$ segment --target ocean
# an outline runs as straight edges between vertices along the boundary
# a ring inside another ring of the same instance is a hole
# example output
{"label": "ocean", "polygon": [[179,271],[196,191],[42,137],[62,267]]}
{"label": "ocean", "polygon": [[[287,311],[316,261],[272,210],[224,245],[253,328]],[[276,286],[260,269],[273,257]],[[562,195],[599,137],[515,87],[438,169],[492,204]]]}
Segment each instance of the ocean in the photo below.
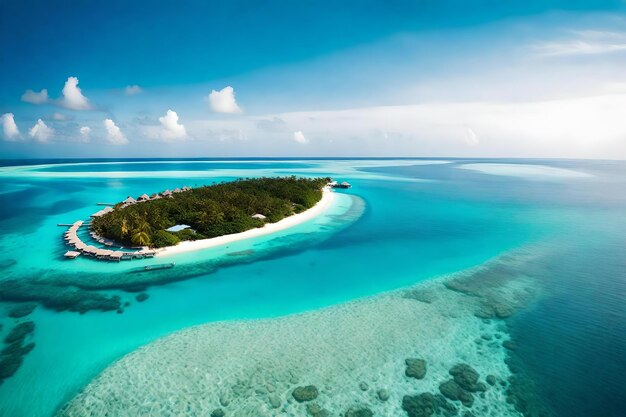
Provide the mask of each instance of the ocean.
{"label": "ocean", "polygon": [[[235,357],[247,348],[241,344],[264,326],[290,329],[284,340],[293,340],[283,352],[285,364],[302,341],[294,323],[313,317],[341,343],[343,332],[355,334],[356,310],[366,318],[384,304],[391,315],[361,338],[385,346],[381,367],[392,362],[388,371],[377,378],[354,366],[369,385],[384,384],[391,398],[381,403],[373,393],[357,400],[378,415],[400,415],[402,396],[418,389],[436,393],[439,379],[420,385],[395,371],[405,365],[394,362],[414,346],[428,358],[433,374],[442,379],[455,360],[475,360],[475,368],[502,374],[503,387],[476,399],[478,410],[456,403],[460,409],[480,415],[622,416],[626,405],[626,163],[611,161],[453,159],[260,159],[3,161],[0,170],[0,307],[3,339],[18,324],[32,321],[35,329],[25,340],[36,345],[21,357],[18,369],[0,384],[0,416],[102,415],[95,408],[87,413],[79,407],[96,398],[110,398],[100,410],[125,404],[123,394],[110,392],[111,386],[123,385],[116,375],[144,374],[146,361],[159,360],[156,347],[149,358],[136,349],[160,345],[197,329],[205,333],[196,338],[211,345],[224,325],[237,335],[227,349]],[[145,272],[143,266],[164,262],[158,258],[108,264],[83,257],[64,260],[63,224],[85,219],[103,207],[96,203],[115,203],[127,197],[186,186],[197,186],[244,177],[285,175],[326,176],[353,184],[349,190],[338,190],[334,205],[317,218],[279,233],[167,258],[177,264],[172,270]],[[425,305],[405,310],[405,298],[389,296],[407,288],[424,288],[468,276],[474,279],[471,289],[450,285],[432,290],[443,307],[467,299],[468,306],[485,293],[481,285],[506,276],[506,291],[518,291],[523,283],[524,298],[515,293],[512,311],[485,317],[471,309],[453,313]],[[320,400],[331,414],[345,413],[341,407],[359,393],[347,390],[333,397],[334,388],[349,371],[324,357],[350,355],[350,349],[330,346],[315,352],[324,372]],[[398,313],[431,315],[432,325],[457,336],[448,340],[425,331],[422,340],[382,341],[374,338],[376,332],[398,334],[392,323]],[[240,407],[233,415],[272,414],[274,399],[253,409],[238,401],[222,407]],[[491,353],[471,350],[480,345],[471,330],[510,342],[506,349],[489,342]],[[284,415],[307,415],[287,393],[279,397]],[[8,317],[11,310],[27,303],[37,304],[33,312],[21,318]],[[102,304],[113,297],[121,303],[119,311],[99,311]],[[519,252],[532,252],[531,261],[514,258]],[[142,385],[127,388],[152,392],[155,388]],[[150,402],[165,400],[157,389]],[[150,297],[141,303],[135,298],[141,291]],[[169,415],[154,408],[146,415]],[[205,398],[195,393],[181,402]],[[270,352],[254,352],[269,361]],[[498,261],[493,268],[494,259],[517,259],[513,262]],[[443,342],[459,344],[452,351]],[[294,388],[285,381],[285,392]]]}

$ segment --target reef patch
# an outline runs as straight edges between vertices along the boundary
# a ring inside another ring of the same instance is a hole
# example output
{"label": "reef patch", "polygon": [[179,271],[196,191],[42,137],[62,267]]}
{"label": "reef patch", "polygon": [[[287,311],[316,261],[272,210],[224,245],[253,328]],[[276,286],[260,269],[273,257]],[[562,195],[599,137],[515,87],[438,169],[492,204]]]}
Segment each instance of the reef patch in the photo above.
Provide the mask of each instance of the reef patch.
{"label": "reef patch", "polygon": [[[219,408],[228,416],[306,415],[320,417],[335,415],[355,417],[385,415],[414,417],[436,415],[496,415],[500,417],[520,416],[522,407],[511,396],[529,398],[525,391],[516,388],[517,382],[507,363],[509,350],[502,345],[509,339],[505,320],[478,318],[475,313],[486,301],[513,306],[513,314],[539,293],[537,281],[518,272],[532,257],[522,250],[518,255],[509,254],[467,271],[423,283],[413,287],[315,311],[275,319],[225,322],[203,325],[177,332],[138,349],[111,365],[59,411],[58,416],[101,416],[128,413],[139,415],[158,409],[155,415],[206,416]],[[511,262],[521,267],[508,267]],[[427,303],[422,294],[429,294]]]}

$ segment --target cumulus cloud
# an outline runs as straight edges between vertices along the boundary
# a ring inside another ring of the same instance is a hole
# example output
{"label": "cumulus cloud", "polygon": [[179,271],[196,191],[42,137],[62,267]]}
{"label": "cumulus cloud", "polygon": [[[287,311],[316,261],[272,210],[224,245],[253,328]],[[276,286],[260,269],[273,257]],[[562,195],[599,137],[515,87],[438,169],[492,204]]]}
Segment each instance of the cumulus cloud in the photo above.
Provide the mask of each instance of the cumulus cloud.
{"label": "cumulus cloud", "polygon": [[80,127],[79,131],[82,139],[85,140],[89,139],[90,134],[91,132],[91,128],[87,126],[84,126]]}
{"label": "cumulus cloud", "polygon": [[215,112],[219,113],[234,114],[242,113],[241,109],[236,102],[234,89],[230,86],[228,86],[219,91],[213,90],[206,98],[210,105],[211,109]]}
{"label": "cumulus cloud", "polygon": [[47,142],[48,139],[54,134],[54,130],[46,125],[42,119],[38,119],[37,123],[29,130],[29,135],[37,141],[42,143]]}
{"label": "cumulus cloud", "polygon": [[165,140],[170,140],[183,139],[187,137],[187,133],[184,125],[179,123],[179,118],[176,112],[169,109],[164,117],[159,117],[159,121],[162,125],[162,129],[160,133],[160,137]]}
{"label": "cumulus cloud", "polygon": [[5,140],[9,141],[13,141],[19,138],[20,135],[19,130],[14,120],[14,113],[4,113],[0,118],[1,123],[3,128],[3,136]]}
{"label": "cumulus cloud", "polygon": [[47,89],[42,89],[39,93],[29,89],[20,97],[22,101],[34,104],[43,104],[48,102],[49,98]]}
{"label": "cumulus cloud", "polygon": [[479,144],[479,141],[477,136],[473,130],[469,127],[467,127],[465,132],[466,134],[465,140],[468,145],[471,146],[475,146]]}
{"label": "cumulus cloud", "polygon": [[55,112],[52,116],[53,119],[59,121],[63,121],[67,119],[66,115],[63,114],[58,112]]}
{"label": "cumulus cloud", "polygon": [[92,108],[90,104],[88,99],[83,95],[81,90],[78,86],[79,80],[75,77],[68,77],[66,82],[62,91],[63,98],[59,101],[61,105],[69,109],[76,110],[87,110]]}
{"label": "cumulus cloud", "polygon": [[307,138],[304,135],[302,131],[295,131],[293,135],[293,139],[297,142],[301,144],[306,144],[309,142]]}
{"label": "cumulus cloud", "polygon": [[110,119],[104,119],[103,123],[107,132],[107,138],[108,142],[114,145],[125,145],[129,143],[128,140],[115,123]]}
{"label": "cumulus cloud", "polygon": [[130,85],[126,87],[124,91],[126,95],[134,95],[139,93],[143,91],[142,90],[140,86],[136,85]]}

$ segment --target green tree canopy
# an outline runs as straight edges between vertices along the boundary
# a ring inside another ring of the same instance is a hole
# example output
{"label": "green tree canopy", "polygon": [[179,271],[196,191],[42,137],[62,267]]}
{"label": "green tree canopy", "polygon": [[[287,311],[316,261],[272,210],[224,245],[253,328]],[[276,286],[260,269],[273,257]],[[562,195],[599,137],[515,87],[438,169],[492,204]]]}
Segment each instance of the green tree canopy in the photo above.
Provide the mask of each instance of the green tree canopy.
{"label": "green tree canopy", "polygon": [[[323,186],[329,182],[330,178],[319,178],[311,179],[292,177],[244,179],[205,186],[174,194],[170,197],[147,201],[129,205],[117,204],[113,211],[93,219],[92,226],[98,234],[124,244],[158,247],[171,246],[182,240],[192,240],[242,232],[249,229],[262,226],[265,222],[276,222],[286,217],[312,207],[321,199]],[[178,224],[187,224],[193,229],[179,232],[168,232],[164,230]],[[257,213],[266,216],[265,221],[251,217]]]}

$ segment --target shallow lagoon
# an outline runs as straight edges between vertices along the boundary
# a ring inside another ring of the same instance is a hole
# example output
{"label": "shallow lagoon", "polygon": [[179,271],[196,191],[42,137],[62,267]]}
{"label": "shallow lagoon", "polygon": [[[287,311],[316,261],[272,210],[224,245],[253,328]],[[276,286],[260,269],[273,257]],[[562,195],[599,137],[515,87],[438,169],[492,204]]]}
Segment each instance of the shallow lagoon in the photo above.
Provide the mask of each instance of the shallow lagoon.
{"label": "shallow lagoon", "polygon": [[[623,194],[616,192],[624,186],[623,165],[579,162],[523,161],[525,170],[533,164],[551,168],[532,171],[532,178],[524,177],[524,169],[515,176],[461,169],[462,164],[479,164],[483,161],[374,160],[292,161],[205,161],[48,165],[41,167],[6,167],[0,171],[3,235],[0,241],[3,279],[32,280],[101,287],[137,278],[127,271],[158,260],[134,261],[130,264],[106,264],[87,259],[63,260],[62,229],[55,225],[81,219],[98,209],[95,202],[117,201],[131,195],[246,176],[275,175],[328,175],[354,183],[328,215],[276,236],[236,244],[229,248],[180,255],[168,277],[141,277],[141,281],[160,281],[146,290],[151,297],[141,304],[134,301],[135,294],[112,289],[98,291],[132,302],[122,313],[91,311],[83,315],[38,307],[30,317],[35,323],[35,349],[25,357],[23,366],[0,386],[0,414],[50,416],[109,364],[138,347],[177,330],[203,323],[234,319],[267,318],[313,310],[407,286],[475,266],[508,251],[542,242],[570,242],[582,233],[595,237],[571,249],[583,267],[593,270],[599,254],[612,261],[625,246],[621,236],[626,227]],[[543,336],[545,349],[586,349],[582,346],[561,345],[544,334],[550,331],[534,324],[546,320],[545,305],[550,303],[552,284],[571,293],[570,283],[593,286],[597,283],[572,270],[561,269],[555,260],[541,298],[511,319],[511,333],[519,345],[519,358],[537,383],[537,391],[557,415],[584,415],[567,408],[567,392],[550,390],[551,383],[563,377],[556,369],[542,375],[534,353],[524,343],[525,334],[533,333],[534,341]],[[624,274],[623,265],[609,262],[603,273],[602,287],[594,292],[594,305],[614,296]],[[592,401],[596,396],[585,401],[587,409],[611,416],[619,407],[619,399],[610,404]],[[604,331],[611,341],[609,351],[623,354],[624,342],[613,327]],[[623,303],[607,303],[608,312],[598,312],[624,318]],[[625,386],[617,374],[602,372],[617,388]],[[586,174],[582,176],[550,175],[560,168]],[[566,320],[570,333],[578,333],[577,320]],[[518,161],[497,161],[509,165],[505,173],[510,174]],[[4,317],[3,336],[15,320]],[[39,398],[35,409],[27,399]],[[608,250],[597,243],[611,241]],[[595,349],[606,347],[599,341]],[[572,274],[583,278],[570,280]],[[545,361],[554,360],[546,353]]]}

